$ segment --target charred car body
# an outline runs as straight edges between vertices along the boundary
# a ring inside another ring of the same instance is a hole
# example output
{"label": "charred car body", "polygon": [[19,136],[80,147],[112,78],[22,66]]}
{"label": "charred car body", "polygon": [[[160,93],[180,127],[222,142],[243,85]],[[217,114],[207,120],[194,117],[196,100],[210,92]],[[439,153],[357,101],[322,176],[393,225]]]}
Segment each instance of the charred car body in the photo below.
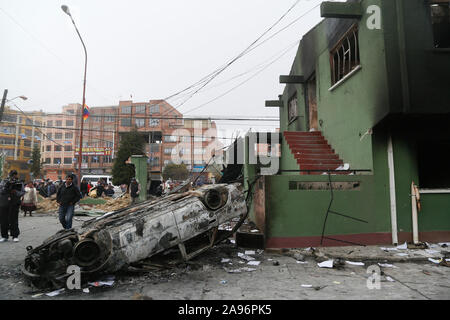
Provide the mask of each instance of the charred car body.
{"label": "charred car body", "polygon": [[69,265],[76,265],[80,267],[82,276],[117,271],[129,265],[178,245],[183,260],[188,260],[224,239],[217,234],[219,225],[239,217],[242,222],[247,214],[245,197],[240,184],[229,184],[207,185],[193,191],[172,194],[155,201],[148,201],[86,221],[79,230],[62,230],[46,240],[37,248],[29,247],[23,268],[24,273],[35,286],[61,286],[69,275],[65,272]]}

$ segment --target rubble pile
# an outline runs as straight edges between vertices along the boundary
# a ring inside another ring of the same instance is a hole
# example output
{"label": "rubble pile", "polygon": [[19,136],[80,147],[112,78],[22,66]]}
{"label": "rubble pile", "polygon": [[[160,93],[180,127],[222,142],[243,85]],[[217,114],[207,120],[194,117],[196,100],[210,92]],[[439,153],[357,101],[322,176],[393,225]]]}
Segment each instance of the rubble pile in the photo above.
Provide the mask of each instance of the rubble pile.
{"label": "rubble pile", "polygon": [[115,211],[127,207],[131,204],[131,198],[129,194],[125,194],[117,198],[108,198],[107,202],[104,204],[100,204],[92,207],[99,210],[103,210],[107,212],[111,211]]}
{"label": "rubble pile", "polygon": [[37,208],[36,212],[44,212],[57,211],[59,207],[58,203],[56,202],[56,198],[52,197],[54,198],[39,198],[38,205],[37,203]]}

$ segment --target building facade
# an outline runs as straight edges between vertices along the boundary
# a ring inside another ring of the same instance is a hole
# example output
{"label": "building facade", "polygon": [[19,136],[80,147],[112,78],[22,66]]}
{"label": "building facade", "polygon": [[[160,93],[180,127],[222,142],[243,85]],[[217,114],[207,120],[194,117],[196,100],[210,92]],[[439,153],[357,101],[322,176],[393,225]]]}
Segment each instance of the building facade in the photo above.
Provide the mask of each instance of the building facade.
{"label": "building facade", "polygon": [[30,171],[30,163],[34,146],[40,148],[43,137],[42,131],[40,128],[42,124],[43,112],[26,112],[22,113],[11,109],[7,107],[3,115],[2,121],[0,125],[0,152],[2,156],[2,177],[6,177],[10,170],[17,170],[20,180],[30,181],[33,177]]}
{"label": "building facade", "polygon": [[[267,247],[338,246],[348,244],[381,244],[424,241],[450,241],[450,175],[446,165],[450,148],[450,78],[447,73],[450,68],[450,6],[449,1],[428,0],[364,0],[343,2],[322,2],[321,13],[325,19],[303,37],[289,75],[280,76],[280,82],[286,84],[284,92],[275,100],[266,101],[266,106],[279,107],[281,155],[278,173],[261,177],[256,184],[251,216],[264,233]],[[254,181],[260,171],[259,165],[246,164],[246,181]],[[248,136],[246,149],[251,151]]]}
{"label": "building facade", "polygon": [[[121,136],[135,128],[143,135],[148,143],[144,149],[148,160],[149,177],[160,180],[164,166],[170,163],[185,163],[188,169],[193,173],[200,172],[209,160],[215,149],[220,149],[221,145],[217,140],[217,128],[215,122],[208,120],[193,120],[183,119],[183,115],[167,102],[163,100],[151,100],[147,102],[120,101],[118,106],[90,107],[89,111],[90,115],[83,123],[83,150],[81,170],[81,174],[111,174],[115,152],[119,149]],[[44,163],[44,173],[47,178],[56,179],[78,170],[78,160],[79,138],[81,123],[81,109],[79,104],[70,104],[63,107],[63,112],[59,114],[47,115],[45,133],[47,137],[42,147],[42,159]]]}

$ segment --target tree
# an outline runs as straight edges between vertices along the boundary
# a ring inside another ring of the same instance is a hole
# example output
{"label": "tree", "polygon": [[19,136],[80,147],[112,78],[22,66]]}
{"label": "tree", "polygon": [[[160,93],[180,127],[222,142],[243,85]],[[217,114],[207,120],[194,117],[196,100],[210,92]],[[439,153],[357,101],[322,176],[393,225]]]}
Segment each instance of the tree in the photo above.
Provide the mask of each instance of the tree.
{"label": "tree", "polygon": [[115,185],[125,184],[129,185],[132,179],[135,175],[135,170],[133,164],[127,164],[126,162],[131,155],[145,155],[144,148],[146,141],[143,135],[138,132],[135,127],[133,130],[124,134],[121,138],[119,149],[113,163],[112,174],[113,178],[112,183]]}
{"label": "tree", "polygon": [[183,180],[187,179],[189,175],[189,171],[187,169],[186,165],[183,163],[178,165],[173,163],[165,166],[162,173],[164,180],[168,180],[170,178],[173,180]]}
{"label": "tree", "polygon": [[35,145],[32,152],[32,161],[30,171],[33,175],[34,178],[38,178],[40,176],[42,167],[41,161],[41,157],[40,148],[36,145]]}

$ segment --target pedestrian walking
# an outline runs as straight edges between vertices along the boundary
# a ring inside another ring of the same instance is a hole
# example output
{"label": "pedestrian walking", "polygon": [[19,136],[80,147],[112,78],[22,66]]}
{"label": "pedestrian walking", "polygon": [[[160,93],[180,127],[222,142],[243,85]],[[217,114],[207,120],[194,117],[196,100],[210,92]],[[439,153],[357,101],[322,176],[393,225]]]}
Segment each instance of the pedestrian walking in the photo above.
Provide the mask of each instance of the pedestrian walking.
{"label": "pedestrian walking", "polygon": [[60,206],[59,211],[59,220],[62,225],[64,229],[72,229],[72,222],[74,211],[75,204],[81,199],[81,194],[77,186],[73,184],[72,175],[67,175],[65,183],[60,187],[57,193],[57,202]]}
{"label": "pedestrian walking", "polygon": [[132,178],[129,189],[130,195],[132,199],[131,205],[132,203],[132,205],[136,203],[139,196],[140,190],[140,185],[136,180],[135,178]]}
{"label": "pedestrian walking", "polygon": [[9,236],[8,231],[12,237],[14,242],[18,242],[20,232],[18,224],[18,218],[21,201],[22,196],[25,194],[24,186],[18,179],[18,174],[16,170],[11,170],[7,178],[0,183],[0,223],[1,235],[0,242],[8,241]]}
{"label": "pedestrian walking", "polygon": [[88,193],[88,182],[86,180],[82,180],[80,186],[80,191],[83,199]]}
{"label": "pedestrian walking", "polygon": [[31,215],[32,217],[32,211],[36,210],[38,201],[37,194],[36,190],[32,182],[29,182],[25,188],[25,193],[23,197],[21,208],[24,213],[24,218],[26,215],[28,211],[30,217]]}

